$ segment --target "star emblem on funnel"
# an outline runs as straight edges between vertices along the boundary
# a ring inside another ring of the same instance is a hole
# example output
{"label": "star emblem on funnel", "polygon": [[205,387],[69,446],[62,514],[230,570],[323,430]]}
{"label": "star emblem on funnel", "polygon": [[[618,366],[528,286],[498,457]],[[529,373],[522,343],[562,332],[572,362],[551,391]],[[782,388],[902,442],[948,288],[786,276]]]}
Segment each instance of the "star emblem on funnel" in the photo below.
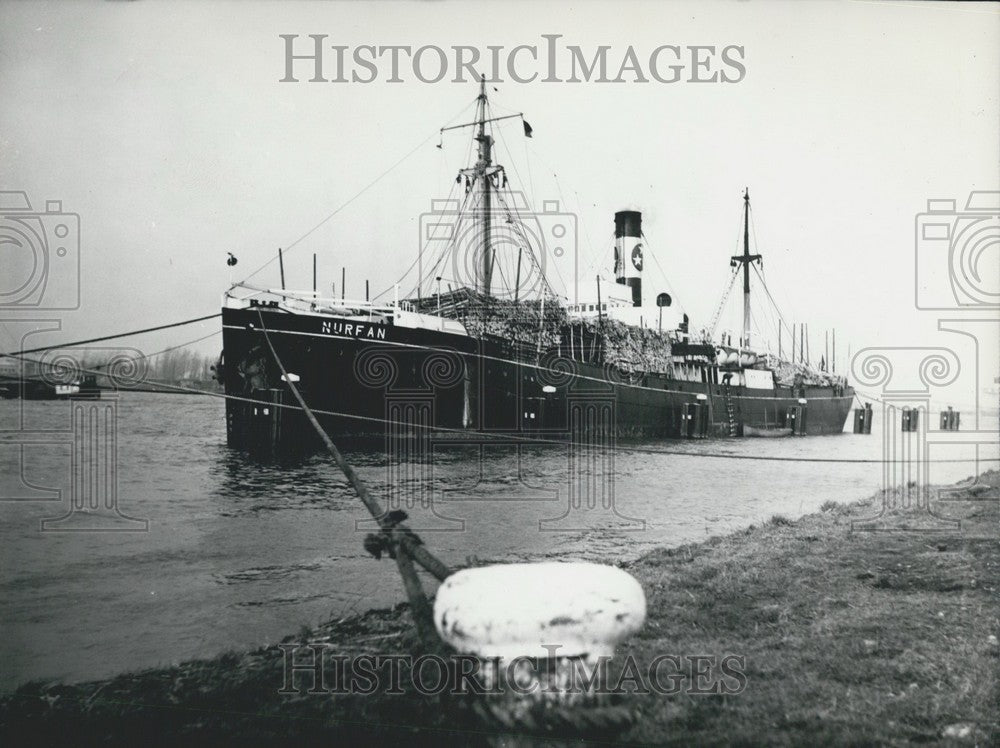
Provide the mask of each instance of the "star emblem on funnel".
{"label": "star emblem on funnel", "polygon": [[642,244],[637,244],[632,251],[631,258],[632,263],[636,270],[641,271],[643,262],[642,248]]}

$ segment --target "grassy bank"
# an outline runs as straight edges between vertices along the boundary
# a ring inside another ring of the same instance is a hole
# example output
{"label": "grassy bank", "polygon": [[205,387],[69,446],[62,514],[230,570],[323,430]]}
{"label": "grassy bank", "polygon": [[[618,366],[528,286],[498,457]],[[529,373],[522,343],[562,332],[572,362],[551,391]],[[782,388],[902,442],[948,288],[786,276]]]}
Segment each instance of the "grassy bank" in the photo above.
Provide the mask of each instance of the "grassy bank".
{"label": "grassy bank", "polygon": [[[766,743],[770,744],[948,742],[999,743],[1000,602],[999,473],[992,471],[931,508],[939,515],[961,519],[961,528],[920,532],[852,532],[852,523],[877,514],[883,498],[850,505],[827,504],[820,512],[792,522],[781,517],[739,533],[673,549],[658,550],[627,566],[646,591],[649,613],[644,629],[619,649],[643,664],[661,655],[745,656],[745,689],[733,695],[652,694],[628,696],[636,720],[620,741],[639,743]],[[30,684],[0,698],[0,739],[4,744],[59,743],[177,744],[195,738],[230,743],[369,741],[373,739],[444,743],[482,742],[489,734],[469,713],[443,698],[381,695],[278,694],[283,682],[283,653],[276,647],[77,685]],[[337,653],[404,652],[419,650],[405,606],[304,630],[287,641],[321,642]],[[893,527],[892,517],[882,520],[882,529]]]}

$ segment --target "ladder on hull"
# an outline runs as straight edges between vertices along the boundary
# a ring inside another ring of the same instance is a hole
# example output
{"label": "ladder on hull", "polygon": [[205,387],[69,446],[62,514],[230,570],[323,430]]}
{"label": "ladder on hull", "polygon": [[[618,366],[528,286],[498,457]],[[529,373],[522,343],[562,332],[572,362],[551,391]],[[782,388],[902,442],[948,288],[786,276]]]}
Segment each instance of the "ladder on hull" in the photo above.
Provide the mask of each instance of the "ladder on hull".
{"label": "ladder on hull", "polygon": [[723,393],[727,416],[729,435],[734,437],[739,435],[739,430],[737,421],[735,415],[734,405],[732,400],[730,384],[727,381],[723,386]]}

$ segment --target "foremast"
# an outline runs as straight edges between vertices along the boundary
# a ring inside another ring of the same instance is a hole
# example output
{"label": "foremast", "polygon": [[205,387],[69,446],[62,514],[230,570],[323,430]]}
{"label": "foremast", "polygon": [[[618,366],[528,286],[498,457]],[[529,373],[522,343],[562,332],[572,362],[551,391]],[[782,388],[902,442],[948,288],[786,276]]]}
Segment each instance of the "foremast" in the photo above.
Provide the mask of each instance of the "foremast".
{"label": "foremast", "polygon": [[485,75],[480,76],[480,91],[477,99],[476,114],[474,122],[442,128],[441,132],[468,127],[475,127],[474,139],[478,144],[477,161],[473,166],[459,171],[460,178],[464,176],[470,190],[477,190],[479,195],[478,219],[480,224],[481,252],[479,267],[478,291],[486,295],[491,295],[494,258],[491,238],[492,190],[497,188],[494,184],[494,176],[503,172],[503,167],[492,162],[493,137],[487,131],[486,124],[512,118],[524,118],[521,113],[490,118],[488,114],[488,101]]}

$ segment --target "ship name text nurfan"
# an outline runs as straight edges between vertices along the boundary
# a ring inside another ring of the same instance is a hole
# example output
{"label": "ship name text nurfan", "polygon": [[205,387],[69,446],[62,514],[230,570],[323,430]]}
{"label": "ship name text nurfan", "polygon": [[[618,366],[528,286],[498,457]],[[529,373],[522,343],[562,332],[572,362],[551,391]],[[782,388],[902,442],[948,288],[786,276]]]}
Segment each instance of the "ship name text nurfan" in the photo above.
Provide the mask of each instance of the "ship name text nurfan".
{"label": "ship name text nurfan", "polygon": [[324,321],[321,322],[321,332],[326,334],[359,337],[381,340],[386,340],[386,328],[382,326],[364,323],[347,322],[337,321]]}

